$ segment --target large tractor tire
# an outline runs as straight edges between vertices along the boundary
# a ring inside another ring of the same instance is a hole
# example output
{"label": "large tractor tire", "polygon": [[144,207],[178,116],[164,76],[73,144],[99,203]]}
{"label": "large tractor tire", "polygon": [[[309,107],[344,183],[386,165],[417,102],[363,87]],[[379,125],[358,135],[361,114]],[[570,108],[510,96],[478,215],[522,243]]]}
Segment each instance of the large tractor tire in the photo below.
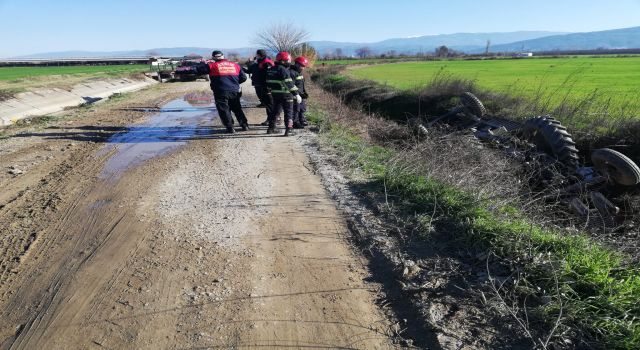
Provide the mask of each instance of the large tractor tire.
{"label": "large tractor tire", "polygon": [[538,150],[547,154],[555,158],[562,163],[573,168],[577,167],[579,158],[578,151],[572,138],[565,127],[558,121],[548,116],[539,116],[526,121],[522,130],[523,137],[534,144]]}
{"label": "large tractor tire", "polygon": [[640,183],[640,168],[630,159],[621,153],[611,149],[604,148],[593,151],[591,158],[595,168],[601,173],[611,179],[618,184],[626,186],[633,186]]}
{"label": "large tractor tire", "polygon": [[465,92],[460,95],[460,100],[464,108],[464,112],[465,114],[474,116],[478,118],[482,118],[486,113],[486,109],[480,100],[473,94],[469,92]]}

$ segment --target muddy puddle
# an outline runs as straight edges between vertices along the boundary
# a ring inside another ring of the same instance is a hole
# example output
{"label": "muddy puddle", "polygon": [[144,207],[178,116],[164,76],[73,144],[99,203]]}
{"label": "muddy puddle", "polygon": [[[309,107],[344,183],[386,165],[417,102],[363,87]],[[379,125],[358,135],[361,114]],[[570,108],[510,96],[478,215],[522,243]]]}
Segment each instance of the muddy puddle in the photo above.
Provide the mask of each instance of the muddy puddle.
{"label": "muddy puddle", "polygon": [[127,131],[113,135],[108,141],[107,145],[99,152],[97,156],[104,156],[113,152],[107,161],[100,175],[101,178],[117,178],[128,169],[152,158],[165,154],[182,146],[192,139],[213,134],[212,126],[220,124],[215,107],[211,101],[194,106],[193,102],[185,98],[172,101],[156,110],[160,113],[150,116],[146,122],[127,127]]}

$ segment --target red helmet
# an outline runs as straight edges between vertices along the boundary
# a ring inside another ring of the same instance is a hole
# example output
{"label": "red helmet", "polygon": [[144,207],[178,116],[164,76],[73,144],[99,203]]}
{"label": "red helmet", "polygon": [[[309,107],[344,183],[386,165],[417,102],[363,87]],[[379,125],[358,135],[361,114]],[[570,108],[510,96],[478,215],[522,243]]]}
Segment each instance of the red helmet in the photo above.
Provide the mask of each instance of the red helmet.
{"label": "red helmet", "polygon": [[302,56],[298,56],[300,57],[295,58],[295,62],[299,64],[299,65],[303,67],[307,67],[309,65],[309,61],[306,57]]}
{"label": "red helmet", "polygon": [[264,69],[267,66],[274,66],[274,62],[271,59],[267,58],[263,60],[263,61],[259,63],[259,67],[260,69]]}
{"label": "red helmet", "polygon": [[281,52],[279,52],[276,57],[276,61],[286,61],[291,62],[291,57],[290,53],[283,51]]}

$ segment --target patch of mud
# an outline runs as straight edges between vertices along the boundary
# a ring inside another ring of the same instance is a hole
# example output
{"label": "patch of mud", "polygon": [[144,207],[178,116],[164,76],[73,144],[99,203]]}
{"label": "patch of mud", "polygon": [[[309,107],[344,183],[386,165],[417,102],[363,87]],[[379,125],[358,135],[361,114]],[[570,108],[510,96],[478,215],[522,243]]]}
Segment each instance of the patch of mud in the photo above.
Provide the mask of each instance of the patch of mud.
{"label": "patch of mud", "polygon": [[99,152],[98,157],[115,150],[115,153],[107,161],[101,174],[101,178],[113,178],[119,176],[128,169],[150,159],[167,153],[186,144],[188,140],[198,135],[203,136],[211,133],[210,121],[215,119],[215,107],[212,111],[194,108],[188,108],[189,103],[182,99],[178,99],[167,104],[160,109],[161,113],[151,116],[144,123],[128,127],[126,132],[116,134],[110,138],[107,145]]}
{"label": "patch of mud", "polygon": [[0,102],[1,102],[14,98],[15,94],[15,92],[6,90],[0,90]]}
{"label": "patch of mud", "polygon": [[[74,211],[68,208],[76,206],[75,196],[89,184],[101,170],[102,162],[94,157],[96,151],[103,145],[99,143],[111,136],[110,130],[119,130],[124,125],[133,124],[146,115],[141,113],[121,112],[117,108],[135,103],[147,105],[160,105],[200,88],[194,84],[162,84],[113,100],[109,100],[102,104],[66,111],[63,116],[45,124],[34,124],[14,125],[4,129],[0,144],[0,216],[0,231],[2,235],[0,242],[0,303],[13,291],[15,281],[33,258],[30,254],[40,242],[58,238],[71,227],[65,226],[63,230],[46,231],[58,215]],[[98,200],[87,206],[92,212],[104,211],[109,202]],[[23,174],[10,174],[18,168]],[[104,127],[104,132],[95,132]],[[46,264],[50,264],[49,255]]]}

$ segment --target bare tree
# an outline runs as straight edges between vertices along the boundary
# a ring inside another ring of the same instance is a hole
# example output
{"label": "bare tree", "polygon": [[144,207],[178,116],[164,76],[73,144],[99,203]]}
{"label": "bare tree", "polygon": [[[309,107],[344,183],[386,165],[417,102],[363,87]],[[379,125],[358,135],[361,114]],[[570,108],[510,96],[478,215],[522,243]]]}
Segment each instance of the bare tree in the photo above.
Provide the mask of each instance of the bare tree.
{"label": "bare tree", "polygon": [[318,57],[318,53],[314,47],[307,43],[301,43],[289,51],[294,57],[297,56],[303,56],[305,57],[312,63],[316,61]]}
{"label": "bare tree", "polygon": [[450,53],[450,49],[447,46],[443,45],[435,49],[435,55],[438,57],[448,57]]}
{"label": "bare tree", "polygon": [[489,40],[488,39],[486,43],[485,56],[488,56],[490,51],[491,41]]}
{"label": "bare tree", "polygon": [[336,48],[335,51],[335,57],[339,59],[344,57],[343,49],[341,48]]}
{"label": "bare tree", "polygon": [[286,51],[290,52],[301,45],[309,36],[309,34],[305,29],[298,27],[292,22],[282,22],[278,23],[275,23],[260,31],[256,34],[253,40],[253,43],[268,49],[273,52],[277,52]]}
{"label": "bare tree", "polygon": [[357,49],[356,48],[355,54],[360,58],[366,58],[371,56],[372,54],[372,50],[368,47],[362,47]]}

